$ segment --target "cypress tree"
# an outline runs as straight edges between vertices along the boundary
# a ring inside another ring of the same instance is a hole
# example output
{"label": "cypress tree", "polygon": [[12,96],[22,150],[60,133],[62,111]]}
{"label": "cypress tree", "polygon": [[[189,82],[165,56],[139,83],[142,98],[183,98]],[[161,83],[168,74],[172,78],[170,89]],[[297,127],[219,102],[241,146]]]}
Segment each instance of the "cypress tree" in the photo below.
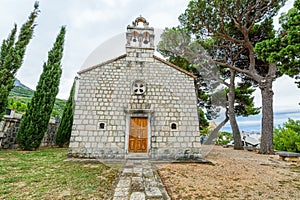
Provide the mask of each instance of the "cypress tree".
{"label": "cypress tree", "polygon": [[24,150],[34,150],[38,148],[42,140],[47,129],[50,118],[51,113],[54,106],[55,99],[57,94],[61,75],[62,71],[61,65],[61,61],[63,53],[63,49],[65,33],[65,27],[62,27],[58,36],[57,37],[53,47],[48,53],[48,60],[44,63],[43,67],[43,71],[41,75],[35,91],[33,97],[28,105],[28,109],[25,115],[24,115],[18,132],[17,139],[20,148]]}
{"label": "cypress tree", "polygon": [[68,145],[69,143],[70,138],[72,129],[74,112],[75,106],[74,96],[75,90],[75,82],[74,80],[70,93],[70,95],[65,105],[63,113],[61,122],[57,132],[56,139],[56,143],[59,147],[63,147],[64,145]]}
{"label": "cypress tree", "polygon": [[23,61],[23,56],[24,58],[26,48],[33,35],[33,32],[36,25],[35,20],[39,12],[38,7],[38,2],[35,2],[34,9],[29,16],[27,21],[22,26],[19,34],[18,39],[15,43],[15,39],[17,30],[17,25],[15,24],[10,34],[6,40],[3,40],[0,51],[0,119],[2,119],[5,110],[7,105],[7,100],[9,93],[14,86],[14,78],[17,71],[21,66]]}

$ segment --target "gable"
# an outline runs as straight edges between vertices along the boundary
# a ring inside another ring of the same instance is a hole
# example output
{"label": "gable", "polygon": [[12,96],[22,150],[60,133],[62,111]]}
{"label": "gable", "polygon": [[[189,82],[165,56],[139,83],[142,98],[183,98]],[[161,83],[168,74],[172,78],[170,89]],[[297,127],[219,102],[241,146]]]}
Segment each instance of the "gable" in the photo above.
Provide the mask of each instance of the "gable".
{"label": "gable", "polygon": [[[178,66],[161,58],[157,56],[153,55],[153,58],[158,61],[162,63],[179,71],[195,79],[197,78],[197,76]],[[127,57],[127,54],[123,54],[123,55],[117,57],[109,60],[105,62],[89,67],[81,70],[77,72],[79,75],[94,69],[98,67],[100,67],[111,63],[123,58]]]}
{"label": "gable", "polygon": [[180,67],[174,64],[163,59],[158,57],[158,56],[153,55],[153,58],[173,68],[174,68],[179,71],[190,76],[195,79],[198,77],[196,76],[195,75]]}
{"label": "gable", "polygon": [[122,55],[117,57],[104,62],[90,67],[83,69],[77,72],[79,75],[92,70],[98,67],[99,67],[109,64],[118,60],[126,57],[127,55],[128,54],[124,54]]}

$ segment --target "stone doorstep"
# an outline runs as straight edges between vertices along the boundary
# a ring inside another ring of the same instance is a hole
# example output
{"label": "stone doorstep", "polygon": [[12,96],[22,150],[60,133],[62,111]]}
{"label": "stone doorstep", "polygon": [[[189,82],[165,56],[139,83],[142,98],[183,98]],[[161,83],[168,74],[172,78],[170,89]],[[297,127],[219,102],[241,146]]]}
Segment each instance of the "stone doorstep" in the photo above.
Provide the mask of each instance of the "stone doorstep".
{"label": "stone doorstep", "polygon": [[149,155],[146,153],[128,153],[126,157],[127,160],[147,160],[149,159]]}

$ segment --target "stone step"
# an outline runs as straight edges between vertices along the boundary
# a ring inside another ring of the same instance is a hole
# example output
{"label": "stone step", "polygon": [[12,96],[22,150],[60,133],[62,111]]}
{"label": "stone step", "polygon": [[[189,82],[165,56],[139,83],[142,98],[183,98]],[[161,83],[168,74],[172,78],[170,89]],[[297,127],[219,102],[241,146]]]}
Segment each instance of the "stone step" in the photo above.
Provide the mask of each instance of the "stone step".
{"label": "stone step", "polygon": [[146,153],[131,153],[129,154],[125,157],[129,160],[148,160],[149,158],[148,154]]}

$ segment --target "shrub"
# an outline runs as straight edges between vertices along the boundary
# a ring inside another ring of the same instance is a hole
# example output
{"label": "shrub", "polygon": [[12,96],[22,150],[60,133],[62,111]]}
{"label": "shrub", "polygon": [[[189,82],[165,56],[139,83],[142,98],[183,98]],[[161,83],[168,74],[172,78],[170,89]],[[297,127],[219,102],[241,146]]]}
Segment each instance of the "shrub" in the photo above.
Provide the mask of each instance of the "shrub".
{"label": "shrub", "polygon": [[274,139],[273,141],[274,145],[274,149],[284,151],[296,152],[300,152],[300,120],[297,120],[289,119],[288,122],[284,123],[283,126],[278,126],[278,128],[275,128],[274,133]]}
{"label": "shrub", "polygon": [[229,143],[229,142],[233,140],[233,138],[232,133],[226,132],[219,132],[218,135],[217,144],[221,145],[225,145]]}

